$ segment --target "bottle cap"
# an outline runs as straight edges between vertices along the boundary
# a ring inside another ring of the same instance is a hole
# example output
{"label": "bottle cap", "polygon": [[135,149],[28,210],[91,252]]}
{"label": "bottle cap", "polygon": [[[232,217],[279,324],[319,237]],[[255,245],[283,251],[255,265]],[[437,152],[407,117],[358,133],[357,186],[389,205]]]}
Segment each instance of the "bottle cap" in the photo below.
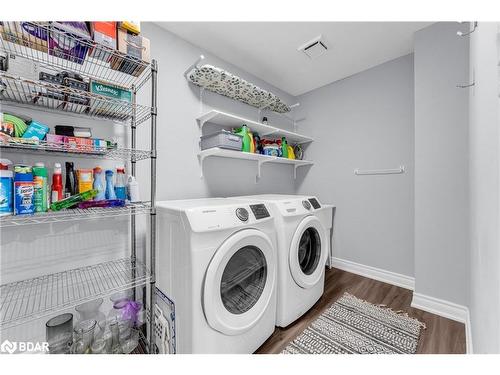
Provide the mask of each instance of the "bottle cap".
{"label": "bottle cap", "polygon": [[97,166],[93,169],[94,173],[100,173],[102,172],[102,168],[99,166]]}
{"label": "bottle cap", "polygon": [[55,163],[54,166],[54,173],[56,174],[60,174],[62,173],[61,164],[59,163]]}
{"label": "bottle cap", "polygon": [[125,171],[125,167],[123,165],[119,165],[116,167],[117,173],[124,173]]}
{"label": "bottle cap", "polygon": [[43,167],[41,168],[45,167],[45,164],[42,162],[36,162],[35,165],[35,167]]}
{"label": "bottle cap", "polygon": [[8,170],[8,166],[13,164],[12,163],[10,160],[6,159],[0,159],[0,170]]}

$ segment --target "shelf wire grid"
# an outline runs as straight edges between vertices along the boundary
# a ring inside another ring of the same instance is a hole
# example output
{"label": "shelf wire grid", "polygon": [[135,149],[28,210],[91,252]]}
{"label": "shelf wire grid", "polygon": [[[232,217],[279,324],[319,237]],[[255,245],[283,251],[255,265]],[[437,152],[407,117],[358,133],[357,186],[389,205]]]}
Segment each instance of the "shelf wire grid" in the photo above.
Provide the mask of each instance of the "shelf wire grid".
{"label": "shelf wire grid", "polygon": [[24,225],[43,224],[84,220],[108,218],[131,215],[148,214],[152,211],[150,202],[135,202],[126,204],[124,207],[91,208],[83,209],[75,208],[52,212],[38,213],[27,215],[13,215],[0,217],[0,228],[11,227],[15,227]]}
{"label": "shelf wire grid", "polygon": [[51,142],[19,138],[10,138],[5,140],[0,139],[0,150],[7,152],[7,151],[36,154],[43,153],[56,156],[63,155],[70,157],[98,158],[103,159],[131,161],[137,161],[147,159],[151,157],[151,151],[126,148],[108,147],[96,147],[84,145],[73,146],[67,143]]}
{"label": "shelf wire grid", "polygon": [[63,30],[62,26],[52,22],[0,22],[0,49],[9,54],[26,58],[37,63],[41,66],[52,71],[56,69],[73,72],[91,79],[100,80],[131,89],[133,85],[139,87],[150,78],[150,63],[97,43],[85,37]]}
{"label": "shelf wire grid", "polygon": [[151,108],[147,106],[136,104],[122,100],[113,99],[96,94],[44,81],[35,81],[0,73],[0,100],[16,104],[20,104],[27,105],[59,112],[64,112],[84,116],[125,123],[129,122],[135,110],[136,118],[136,126],[147,120],[151,114]]}
{"label": "shelf wire grid", "polygon": [[149,269],[141,262],[125,258],[38,277],[17,282],[6,284],[0,286],[0,325],[3,329],[18,325],[29,321],[74,307],[82,303],[112,294],[118,291],[129,289],[146,284],[150,280],[151,276]]}

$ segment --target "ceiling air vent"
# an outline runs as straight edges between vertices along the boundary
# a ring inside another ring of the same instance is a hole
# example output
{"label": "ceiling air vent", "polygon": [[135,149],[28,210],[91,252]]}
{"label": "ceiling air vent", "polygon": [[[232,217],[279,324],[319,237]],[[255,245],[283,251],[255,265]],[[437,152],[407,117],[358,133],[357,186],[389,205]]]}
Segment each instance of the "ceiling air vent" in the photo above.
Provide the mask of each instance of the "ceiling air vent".
{"label": "ceiling air vent", "polygon": [[320,56],[325,53],[328,49],[328,48],[323,40],[321,35],[319,35],[319,36],[305,43],[298,48],[298,51],[301,51],[305,53],[309,58],[314,59]]}

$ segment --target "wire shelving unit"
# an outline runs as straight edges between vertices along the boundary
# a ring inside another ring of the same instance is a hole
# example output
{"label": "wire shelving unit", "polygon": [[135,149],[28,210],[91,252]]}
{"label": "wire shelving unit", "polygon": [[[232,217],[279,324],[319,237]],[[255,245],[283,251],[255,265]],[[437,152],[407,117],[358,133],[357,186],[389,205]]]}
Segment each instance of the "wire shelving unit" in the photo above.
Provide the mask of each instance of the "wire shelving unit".
{"label": "wire shelving unit", "polygon": [[10,327],[22,324],[45,316],[49,316],[88,301],[120,291],[144,285],[150,280],[151,276],[149,269],[143,263],[126,258],[97,264],[90,266],[74,269],[7,284],[0,286],[0,327]]}
{"label": "wire shelving unit", "polygon": [[[141,352],[152,351],[154,340],[154,316],[153,311],[155,292],[156,212],[155,208],[156,188],[157,61],[146,62],[98,44],[91,40],[63,30],[51,22],[0,22],[0,57],[7,61],[16,58],[25,59],[45,73],[56,75],[68,71],[88,89],[36,79],[16,76],[0,70],[0,104],[52,112],[72,116],[91,118],[130,125],[131,147],[72,148],[65,144],[43,142],[31,143],[13,139],[0,143],[0,152],[36,153],[41,156],[64,155],[72,157],[99,158],[130,161],[132,175],[136,176],[136,161],[150,159],[151,167],[150,202],[129,203],[125,207],[109,208],[75,209],[30,215],[10,216],[0,218],[0,229],[12,230],[16,227],[27,225],[42,225],[69,221],[110,218],[124,216],[130,217],[130,257],[34,278],[0,285],[0,331],[7,327],[16,326],[75,306],[79,304],[123,290],[145,286],[149,286],[149,293],[142,293],[149,323],[146,346],[142,346]],[[142,262],[137,256],[136,215],[150,214],[149,237],[149,257]],[[130,90],[131,100],[115,99],[89,92],[88,88],[91,82],[98,82]],[[150,150],[136,150],[137,126],[147,120],[150,124]],[[149,82],[151,91],[151,105],[137,104],[137,92]],[[53,47],[54,40],[65,46],[76,46],[65,51]]]}
{"label": "wire shelving unit", "polygon": [[47,156],[62,156],[71,157],[92,158],[129,161],[130,160],[139,161],[151,158],[151,150],[141,150],[129,148],[121,148],[109,146],[101,147],[94,147],[82,145],[75,147],[67,143],[59,143],[53,142],[28,140],[17,138],[12,138],[6,141],[0,139],[0,150],[6,151],[35,154],[46,153]]}

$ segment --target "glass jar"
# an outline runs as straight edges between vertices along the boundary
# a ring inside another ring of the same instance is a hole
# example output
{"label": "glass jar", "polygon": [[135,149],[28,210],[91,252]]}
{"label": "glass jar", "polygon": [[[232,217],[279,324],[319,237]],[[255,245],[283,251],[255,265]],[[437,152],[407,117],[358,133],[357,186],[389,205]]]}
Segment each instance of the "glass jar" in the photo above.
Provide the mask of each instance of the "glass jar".
{"label": "glass jar", "polygon": [[94,340],[94,335],[97,324],[97,320],[84,320],[77,324],[74,330],[74,341],[72,351],[75,354],[89,354],[91,351],[91,346]]}

